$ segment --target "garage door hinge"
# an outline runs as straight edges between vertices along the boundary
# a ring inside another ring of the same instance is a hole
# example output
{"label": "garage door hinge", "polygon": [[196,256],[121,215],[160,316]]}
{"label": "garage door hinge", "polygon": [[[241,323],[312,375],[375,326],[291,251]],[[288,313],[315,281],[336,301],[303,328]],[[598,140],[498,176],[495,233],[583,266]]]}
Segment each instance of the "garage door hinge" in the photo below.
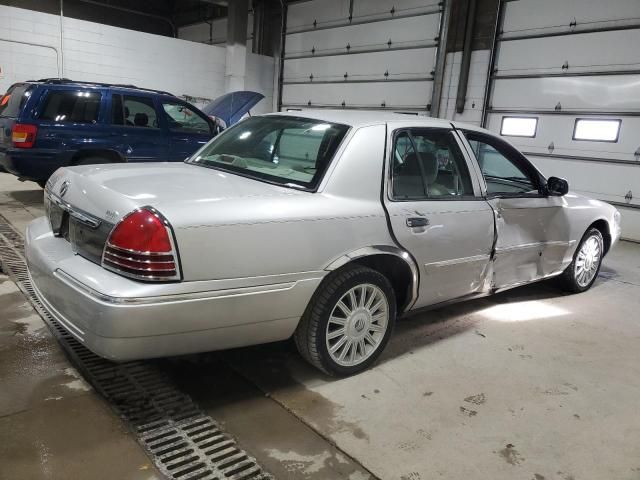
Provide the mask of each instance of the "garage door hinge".
{"label": "garage door hinge", "polygon": [[562,109],[561,103],[559,102],[558,102],[555,107],[555,111],[561,111]]}
{"label": "garage door hinge", "polygon": [[551,142],[548,147],[549,154],[550,153],[552,153],[554,151],[555,147],[553,142]]}
{"label": "garage door hinge", "polygon": [[631,190],[629,190],[625,196],[625,200],[630,203],[633,198],[633,195]]}
{"label": "garage door hinge", "polygon": [[567,70],[569,69],[569,65],[568,60],[567,61],[566,60],[562,66],[562,70]]}
{"label": "garage door hinge", "polygon": [[574,29],[577,25],[577,21],[575,17],[574,17],[572,21],[571,21],[569,25],[570,27],[570,28]]}
{"label": "garage door hinge", "polygon": [[638,147],[634,154],[636,160],[640,160],[640,147]]}

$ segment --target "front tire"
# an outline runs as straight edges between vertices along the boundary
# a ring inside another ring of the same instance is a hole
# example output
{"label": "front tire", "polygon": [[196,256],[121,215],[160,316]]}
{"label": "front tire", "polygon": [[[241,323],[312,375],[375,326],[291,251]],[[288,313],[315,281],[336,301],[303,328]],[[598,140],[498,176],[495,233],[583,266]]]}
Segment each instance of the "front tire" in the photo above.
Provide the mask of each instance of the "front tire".
{"label": "front tire", "polygon": [[565,290],[575,293],[580,293],[589,289],[595,281],[600,270],[604,253],[604,243],[602,234],[597,228],[590,228],[583,237],[574,254],[574,259],[559,278],[561,287]]}
{"label": "front tire", "polygon": [[391,335],[396,320],[396,301],[393,289],[388,279],[377,271],[363,266],[350,265],[330,274],[321,284],[307,308],[294,335],[294,339],[299,352],[307,361],[329,375],[336,376],[349,376],[360,372],[372,365],[384,349]]}

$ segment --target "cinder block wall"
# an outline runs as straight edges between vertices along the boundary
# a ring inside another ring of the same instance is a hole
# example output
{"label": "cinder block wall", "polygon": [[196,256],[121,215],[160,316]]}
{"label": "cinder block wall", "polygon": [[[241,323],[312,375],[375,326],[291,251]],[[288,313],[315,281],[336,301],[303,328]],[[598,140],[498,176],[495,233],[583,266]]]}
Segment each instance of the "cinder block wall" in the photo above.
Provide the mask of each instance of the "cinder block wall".
{"label": "cinder block wall", "polygon": [[[195,97],[214,98],[224,93],[225,48],[125,29],[64,17],[64,77],[78,80],[130,84],[134,84],[141,87],[165,90],[179,96],[184,95]],[[60,51],[60,16],[0,5],[0,91],[4,92],[12,83],[25,80],[59,76],[55,50],[49,48],[19,44],[7,40],[30,42],[51,46]],[[247,54],[247,88],[263,93],[267,98],[256,107],[256,112],[272,111],[274,59],[254,54]]]}

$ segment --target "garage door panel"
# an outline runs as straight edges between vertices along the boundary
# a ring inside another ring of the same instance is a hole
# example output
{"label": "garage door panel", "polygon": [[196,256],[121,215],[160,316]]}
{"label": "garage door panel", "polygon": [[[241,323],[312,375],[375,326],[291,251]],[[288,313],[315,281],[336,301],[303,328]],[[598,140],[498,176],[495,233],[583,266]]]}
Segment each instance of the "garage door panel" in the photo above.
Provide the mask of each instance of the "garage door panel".
{"label": "garage door panel", "polygon": [[[636,181],[640,181],[640,168],[636,166],[608,164],[606,169],[596,163],[577,160],[537,157],[533,155],[528,155],[529,160],[540,169],[545,176],[556,176],[567,179],[571,191],[576,192],[602,200],[619,203],[629,203],[625,197],[628,191],[628,185],[621,180],[632,176]],[[639,197],[630,202],[630,206],[640,206]],[[594,179],[597,179],[597,184],[594,184]]]}
{"label": "garage door panel", "polygon": [[420,0],[379,0],[373,1],[367,0],[363,1],[354,1],[354,9],[353,14],[357,17],[366,17],[377,16],[385,14],[389,14],[392,9],[394,10],[394,15],[415,14],[426,11],[430,11],[438,7],[438,1]]}
{"label": "garage door panel", "polygon": [[313,28],[313,22],[320,26],[333,23],[347,20],[349,15],[349,0],[321,0],[289,5],[287,9],[287,31],[302,29]]}
{"label": "garage door panel", "polygon": [[376,83],[352,84],[324,84],[314,85],[312,89],[307,85],[288,85],[284,92],[283,105],[307,105],[310,100],[312,105],[331,106],[340,106],[344,100],[346,107],[372,107],[385,105],[387,107],[426,108],[425,100],[431,96],[432,82],[398,82],[390,85],[383,82]]}
{"label": "garage door panel", "polygon": [[[395,52],[380,52],[332,57],[324,57],[287,60],[284,65],[284,72],[283,77],[285,82],[294,81],[308,81],[312,74],[314,81],[332,80],[337,81],[343,81],[345,73],[348,73],[348,79],[367,80],[365,79],[390,80],[401,78],[418,78],[430,77],[435,61],[435,48],[423,49],[408,50],[399,55]],[[385,78],[386,71],[389,75]]]}
{"label": "garage door panel", "polygon": [[[369,1],[311,0],[290,5],[289,8],[282,75],[282,95],[280,103],[284,108],[306,106],[378,109],[384,108],[427,112],[431,102],[432,86],[437,54],[442,4],[437,0],[391,0]],[[349,20],[349,4],[352,8],[352,18]]]}
{"label": "garage door panel", "polygon": [[[522,114],[522,116],[537,118],[537,126],[535,137],[504,136],[504,138],[525,152],[533,152],[546,154],[576,156],[598,159],[620,160],[634,162],[640,167],[640,159],[636,158],[635,153],[640,146],[640,138],[638,134],[640,130],[640,117],[621,117],[586,115],[579,117],[592,119],[613,118],[621,120],[620,131],[617,142],[602,142],[573,140],[573,135],[576,118],[575,116]],[[503,118],[518,115],[510,114],[491,114],[488,118],[487,128],[496,132],[500,132]],[[553,143],[553,150],[548,148]]]}
{"label": "garage door panel", "polygon": [[[500,133],[503,116],[537,117],[537,130],[534,137],[505,137],[531,158],[547,174],[568,178],[572,190],[618,204],[625,204],[627,193],[631,192],[632,202],[640,205],[640,26],[640,0],[589,1],[585,0],[500,0],[504,14],[499,29],[494,72],[490,80],[486,127]],[[609,142],[597,140],[603,133],[602,126],[588,133],[589,140],[573,140],[577,118],[600,120],[607,119],[621,121],[617,140]],[[622,218],[632,222],[622,230],[626,237],[640,240],[640,210],[627,209]]]}
{"label": "garage door panel", "polygon": [[640,85],[639,76],[585,76],[583,77],[558,77],[515,79],[496,79],[492,100],[492,106],[496,109],[553,110],[559,102],[563,110],[604,111],[640,111]]}
{"label": "garage door panel", "polygon": [[574,0],[520,0],[520,1],[507,2],[503,27],[505,33],[527,30],[529,34],[534,29],[543,29],[556,28],[560,25],[567,30],[571,29],[570,24],[575,20],[577,28],[581,24],[598,22],[601,27],[603,22],[609,22],[619,20],[626,21],[640,18],[640,2],[636,0],[618,0],[596,1]]}
{"label": "garage door panel", "polygon": [[[609,31],[578,35],[573,35],[509,41],[502,43],[496,66],[498,70],[498,75],[507,74],[527,74],[558,73],[567,74],[579,72],[630,70],[640,70],[640,59],[636,54],[640,41],[640,29],[634,30]],[[568,66],[563,68],[566,61]]]}
{"label": "garage door panel", "polygon": [[[312,51],[316,54],[324,54],[340,52],[346,52],[346,46],[350,45],[350,51],[356,51],[360,49],[383,48],[419,45],[417,44],[433,43],[438,35],[439,18],[436,14],[398,20],[390,20],[377,23],[374,28],[369,24],[355,25],[288,35],[286,41],[286,57],[288,58],[300,55],[311,55]],[[402,22],[402,28],[398,28],[398,21]],[[390,39],[392,45],[387,45]]]}

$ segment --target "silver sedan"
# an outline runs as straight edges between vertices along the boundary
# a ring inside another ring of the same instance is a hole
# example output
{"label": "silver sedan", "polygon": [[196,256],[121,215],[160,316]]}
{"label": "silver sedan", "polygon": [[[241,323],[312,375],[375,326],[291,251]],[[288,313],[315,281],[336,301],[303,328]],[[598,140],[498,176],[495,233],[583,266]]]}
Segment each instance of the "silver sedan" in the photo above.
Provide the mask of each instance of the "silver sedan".
{"label": "silver sedan", "polygon": [[519,152],[503,139],[480,128],[441,120],[390,114],[339,111],[303,112],[252,117],[223,132],[182,164],[159,163],[82,166],[60,169],[50,178],[44,195],[48,215],[29,224],[25,249],[33,283],[43,304],[74,337],[101,356],[117,361],[209,351],[294,338],[302,357],[330,375],[349,375],[367,368],[380,355],[390,336],[397,317],[429,307],[485,295],[555,276],[566,290],[583,293],[594,283],[603,257],[620,236],[619,213],[606,203],[569,193],[566,180],[545,177]]}

